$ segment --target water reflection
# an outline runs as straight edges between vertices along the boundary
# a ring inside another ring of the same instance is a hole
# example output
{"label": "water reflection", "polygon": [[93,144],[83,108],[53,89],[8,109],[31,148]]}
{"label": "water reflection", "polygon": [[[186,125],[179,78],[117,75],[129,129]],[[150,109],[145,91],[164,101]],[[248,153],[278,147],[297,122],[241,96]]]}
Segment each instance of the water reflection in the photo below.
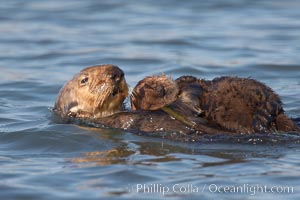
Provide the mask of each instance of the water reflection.
{"label": "water reflection", "polygon": [[[257,144],[249,143],[249,135],[243,142],[241,138],[238,143],[233,142],[229,143],[227,139],[225,138],[228,144],[224,143],[206,143],[197,142],[193,143],[179,142],[175,142],[163,139],[139,136],[129,133],[125,133],[121,131],[114,132],[110,129],[100,129],[81,127],[84,129],[94,130],[89,135],[97,140],[106,141],[104,140],[113,141],[119,146],[107,149],[81,153],[80,156],[70,159],[73,162],[79,164],[80,167],[115,165],[121,164],[126,165],[143,165],[147,166],[156,165],[160,165],[163,163],[186,163],[188,161],[194,163],[196,168],[217,167],[234,165],[244,163],[251,162],[251,159],[258,158],[279,159],[286,154],[280,152],[281,146],[285,148],[296,144],[283,136],[282,141],[271,143],[275,139],[270,139],[270,141],[264,141],[267,137],[256,138],[257,141],[262,141],[261,144]],[[296,136],[298,142],[300,141],[299,136]]]}
{"label": "water reflection", "polygon": [[126,164],[129,156],[135,153],[134,151],[124,148],[120,147],[120,148],[113,149],[102,151],[98,151],[82,153],[82,156],[81,156],[77,158],[73,158],[71,161],[75,163],[89,163],[89,166],[93,165],[93,166],[97,165],[101,166],[115,164]]}

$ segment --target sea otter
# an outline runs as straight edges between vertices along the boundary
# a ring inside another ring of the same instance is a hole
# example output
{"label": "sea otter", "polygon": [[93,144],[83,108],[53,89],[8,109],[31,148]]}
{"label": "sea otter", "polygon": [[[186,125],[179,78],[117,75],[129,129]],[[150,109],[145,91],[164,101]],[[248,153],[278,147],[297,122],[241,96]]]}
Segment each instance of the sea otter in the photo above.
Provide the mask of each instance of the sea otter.
{"label": "sea otter", "polygon": [[[228,134],[232,133],[249,132],[247,126],[243,129],[230,129],[219,124],[220,119],[213,116],[207,115],[208,108],[213,109],[214,104],[205,105],[201,99],[203,94],[209,91],[207,88],[200,84],[201,80],[195,79],[191,77],[183,77],[175,82],[166,76],[161,78],[155,77],[149,83],[141,81],[135,88],[133,93],[138,99],[132,99],[133,102],[142,102],[142,98],[136,95],[141,91],[136,88],[143,88],[146,93],[153,91],[160,93],[151,102],[145,102],[152,104],[144,110],[138,108],[139,103],[133,110],[125,110],[123,104],[124,99],[128,96],[128,88],[124,76],[124,72],[117,66],[106,64],[87,67],[74,76],[70,81],[65,84],[58,94],[53,111],[63,119],[78,119],[81,121],[112,128],[116,128],[140,133],[144,132],[151,133],[177,133],[181,135],[218,134],[223,133]],[[233,107],[231,113],[235,114],[234,109],[239,109],[240,107]],[[165,134],[165,137],[172,138],[172,134]],[[261,113],[256,113],[258,118]],[[211,83],[207,82],[208,88]],[[268,106],[268,104],[264,104],[261,106]],[[244,125],[242,120],[240,125]],[[287,132],[292,129],[286,129]],[[164,97],[164,100],[159,99]]]}
{"label": "sea otter", "polygon": [[128,88],[124,76],[124,72],[119,67],[112,65],[101,65],[97,66],[93,66],[85,68],[77,74],[63,86],[59,93],[54,106],[54,110],[62,117],[91,118],[99,118],[111,115],[123,109],[123,102],[128,95]]}
{"label": "sea otter", "polygon": [[[224,77],[216,78],[211,81],[196,78],[192,76],[183,76],[173,81],[177,84],[169,84],[173,80],[164,76],[159,76],[147,77],[139,82],[133,91],[131,101],[133,110],[140,109],[145,110],[156,107],[153,102],[159,102],[158,98],[164,99],[166,95],[172,91],[178,91],[177,95],[171,95],[172,99],[167,98],[169,102],[159,108],[171,114],[175,112],[177,116],[183,116],[185,120],[192,122],[201,119],[207,120],[206,125],[217,129],[234,133],[266,133],[278,131],[300,131],[294,122],[285,115],[280,98],[271,88],[255,80],[247,78],[229,77]],[[168,79],[163,82],[152,84],[156,81],[163,78]],[[150,108],[147,102],[152,102]],[[161,88],[167,89],[163,93]],[[164,82],[166,86],[163,88]],[[170,85],[174,86],[171,89]]]}

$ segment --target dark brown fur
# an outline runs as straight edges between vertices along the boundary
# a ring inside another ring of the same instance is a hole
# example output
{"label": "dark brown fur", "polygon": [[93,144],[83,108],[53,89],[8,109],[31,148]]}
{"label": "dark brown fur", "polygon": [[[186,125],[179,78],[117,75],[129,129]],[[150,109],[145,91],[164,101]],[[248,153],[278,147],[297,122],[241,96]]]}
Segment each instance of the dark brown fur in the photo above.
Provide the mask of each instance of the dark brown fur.
{"label": "dark brown fur", "polygon": [[162,76],[151,76],[147,77],[140,81],[138,83],[134,89],[131,96],[131,106],[132,110],[157,110],[164,106],[171,104],[172,102],[176,100],[178,92],[178,88],[175,82],[171,79],[165,75],[160,75]]}
{"label": "dark brown fur", "polygon": [[176,80],[180,90],[180,93],[184,93],[188,90],[193,90],[192,85],[197,84],[203,89],[199,94],[199,103],[194,99],[194,104],[199,104],[204,114],[204,117],[211,123],[216,125],[222,130],[238,133],[262,133],[278,131],[299,131],[299,129],[294,122],[285,115],[280,98],[271,88],[255,80],[247,78],[229,77],[223,77],[214,79],[210,81],[201,80],[191,76],[183,76]]}

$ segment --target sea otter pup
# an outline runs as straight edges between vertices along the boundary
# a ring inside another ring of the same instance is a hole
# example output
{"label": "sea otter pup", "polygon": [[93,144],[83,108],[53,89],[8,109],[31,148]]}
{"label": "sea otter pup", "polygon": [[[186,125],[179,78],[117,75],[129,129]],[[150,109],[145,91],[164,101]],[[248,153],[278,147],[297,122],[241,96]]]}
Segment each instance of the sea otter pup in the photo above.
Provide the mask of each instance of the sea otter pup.
{"label": "sea otter pup", "polygon": [[195,129],[197,125],[208,125],[204,118],[199,117],[203,112],[200,107],[199,100],[199,95],[201,92],[200,86],[196,85],[189,85],[190,89],[184,90],[179,91],[179,88],[176,82],[164,74],[159,76],[149,76],[138,82],[131,95],[131,106],[132,110],[163,110],[171,116]]}
{"label": "sea otter pup", "polygon": [[[173,89],[169,87],[172,80],[165,81],[167,87],[163,87],[163,82],[157,83],[153,86],[154,79],[158,80],[166,76],[155,76],[145,78],[139,82],[133,92],[131,100],[133,109],[148,109],[147,102],[158,102],[157,97],[165,98],[163,94],[169,94],[167,90],[178,91],[178,94],[171,97],[174,98],[167,101],[172,103],[163,105],[161,109],[175,116],[178,115],[191,122],[201,119],[207,120],[205,125],[224,131],[235,133],[265,133],[279,131],[300,131],[294,122],[285,115],[282,107],[282,103],[278,95],[273,92],[269,87],[259,82],[249,78],[227,77],[216,78],[211,81],[198,79],[192,76],[182,76],[176,80],[176,87],[173,83]],[[144,90],[145,86],[153,90]],[[167,89],[161,93],[161,88]],[[200,120],[203,124],[204,120]],[[158,87],[155,85],[161,85]],[[151,107],[155,107],[153,104]]]}
{"label": "sea otter pup", "polygon": [[138,83],[134,89],[131,96],[131,106],[132,110],[140,110],[138,109],[147,110],[157,110],[163,107],[172,103],[176,100],[179,90],[176,83],[166,75],[162,75],[160,76],[151,76],[147,77],[140,81]]}

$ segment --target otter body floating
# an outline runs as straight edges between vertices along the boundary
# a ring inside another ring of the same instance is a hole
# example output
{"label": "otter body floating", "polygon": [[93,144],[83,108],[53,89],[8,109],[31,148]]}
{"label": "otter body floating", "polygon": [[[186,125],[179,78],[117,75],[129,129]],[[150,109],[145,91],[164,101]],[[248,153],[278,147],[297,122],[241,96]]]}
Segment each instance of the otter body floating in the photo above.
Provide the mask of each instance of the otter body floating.
{"label": "otter body floating", "polygon": [[123,102],[128,95],[128,90],[123,71],[115,65],[98,65],[83,69],[68,82],[63,86],[58,95],[54,107],[54,112],[64,119],[79,119],[86,120],[101,125],[112,128],[117,128],[134,132],[145,132],[152,133],[156,132],[171,133],[177,132],[181,135],[218,134],[222,133],[227,134],[248,133],[246,134],[271,132],[280,131],[299,131],[299,129],[292,120],[287,117],[284,113],[280,99],[270,88],[261,83],[251,79],[247,79],[232,77],[228,77],[218,78],[211,81],[202,80],[191,76],[185,76],[181,77],[175,81],[165,75],[148,77],[140,81],[134,89],[131,98],[132,110],[124,110]]}

